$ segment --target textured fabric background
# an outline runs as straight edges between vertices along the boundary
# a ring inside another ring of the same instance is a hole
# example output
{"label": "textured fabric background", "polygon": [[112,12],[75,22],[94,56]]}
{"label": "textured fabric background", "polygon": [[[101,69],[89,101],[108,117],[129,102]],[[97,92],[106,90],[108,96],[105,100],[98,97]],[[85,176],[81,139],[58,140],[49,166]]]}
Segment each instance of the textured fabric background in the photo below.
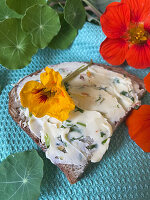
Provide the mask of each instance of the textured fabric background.
{"label": "textured fabric background", "polygon": [[[16,152],[23,151],[34,148],[38,150],[44,161],[44,176],[41,187],[41,195],[39,200],[114,200],[150,200],[150,154],[143,152],[129,137],[127,128],[124,123],[116,130],[111,140],[109,149],[103,158],[101,162],[95,164],[91,164],[85,173],[84,177],[80,181],[73,185],[70,185],[63,173],[55,166],[50,161],[46,159],[44,155],[34,142],[30,139],[26,133],[21,130],[12,119],[8,113],[8,93],[12,88],[14,83],[15,83],[24,76],[44,67],[49,64],[54,64],[66,61],[88,61],[92,58],[94,62],[105,63],[99,53],[99,47],[101,42],[103,41],[105,37],[100,27],[88,23],[87,22],[79,33],[72,46],[66,50],[52,50],[48,48],[41,50],[32,58],[32,62],[26,67],[20,70],[13,70],[15,71],[8,70],[0,66],[0,83],[1,87],[0,104],[0,162],[9,155]],[[140,70],[125,66],[126,70],[142,78],[150,71],[150,69]],[[150,104],[150,94],[147,94],[143,100],[143,104]]]}

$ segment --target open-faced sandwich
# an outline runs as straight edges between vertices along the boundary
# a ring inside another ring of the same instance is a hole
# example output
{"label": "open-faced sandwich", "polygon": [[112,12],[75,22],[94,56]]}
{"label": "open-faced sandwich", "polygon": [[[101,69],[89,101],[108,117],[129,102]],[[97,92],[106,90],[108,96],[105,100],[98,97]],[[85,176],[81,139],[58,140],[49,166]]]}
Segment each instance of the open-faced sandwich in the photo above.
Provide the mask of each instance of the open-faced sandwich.
{"label": "open-faced sandwich", "polygon": [[18,124],[42,149],[46,153],[46,157],[49,159],[63,171],[71,184],[75,183],[83,173],[87,165],[91,162],[99,162],[102,158],[108,148],[111,137],[114,131],[126,117],[130,111],[141,104],[140,100],[145,92],[144,84],[142,80],[120,68],[111,67],[100,64],[93,64],[85,70],[67,81],[67,77],[82,66],[87,66],[89,63],[73,62],[68,62],[50,66],[27,76],[16,84],[9,94],[9,112],[13,118]]}

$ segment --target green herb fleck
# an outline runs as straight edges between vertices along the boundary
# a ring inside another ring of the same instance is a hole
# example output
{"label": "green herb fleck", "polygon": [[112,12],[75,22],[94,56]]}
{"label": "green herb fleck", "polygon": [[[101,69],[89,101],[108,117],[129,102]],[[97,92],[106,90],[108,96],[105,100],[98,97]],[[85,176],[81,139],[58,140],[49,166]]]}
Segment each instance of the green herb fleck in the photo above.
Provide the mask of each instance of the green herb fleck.
{"label": "green herb fleck", "polygon": [[83,136],[79,136],[81,137],[75,138],[74,137],[70,139],[70,141],[79,140],[82,138],[83,138]]}
{"label": "green herb fleck", "polygon": [[63,142],[64,146],[67,147],[67,143],[65,142]]}
{"label": "green herb fleck", "polygon": [[98,102],[102,103],[104,100],[104,98],[103,98],[99,96],[99,98],[95,101]]}
{"label": "green herb fleck", "polygon": [[120,108],[119,104],[118,103],[117,107]]}
{"label": "green herb fleck", "polygon": [[117,78],[116,77],[113,81],[113,83],[120,83],[120,80]]}
{"label": "green herb fleck", "polygon": [[82,126],[86,127],[86,124],[79,122],[76,123]]}
{"label": "green herb fleck", "polygon": [[29,113],[29,117],[32,117],[32,113],[30,111]]}
{"label": "green herb fleck", "polygon": [[68,128],[63,125],[60,127],[66,129],[64,128]]}
{"label": "green herb fleck", "polygon": [[57,139],[66,147],[67,147],[67,143],[62,140],[61,136],[58,136]]}
{"label": "green herb fleck", "polygon": [[133,108],[137,110],[138,110],[140,106],[138,105],[137,105]]}
{"label": "green herb fleck", "polygon": [[70,86],[68,82],[65,82],[64,85],[66,89],[67,93],[69,89],[69,85]]}
{"label": "green herb fleck", "polygon": [[130,96],[128,92],[124,91],[123,90],[120,94],[129,98],[133,101],[134,101],[134,97]]}
{"label": "green herb fleck", "polygon": [[74,125],[71,127],[70,126],[70,131],[68,132],[76,132],[81,133],[81,131],[78,126]]}
{"label": "green herb fleck", "polygon": [[105,134],[105,133],[101,131],[101,133],[100,131],[101,137],[102,137],[107,134]]}
{"label": "green herb fleck", "polygon": [[127,98],[129,94],[127,93],[129,92],[123,91],[119,94],[126,96]]}
{"label": "green herb fleck", "polygon": [[45,143],[46,147],[49,148],[50,144],[50,139],[47,133],[46,133],[45,137],[44,135]]}
{"label": "green herb fleck", "polygon": [[107,142],[108,138],[104,140],[103,139],[102,144],[105,144]]}
{"label": "green herb fleck", "polygon": [[97,89],[107,91],[107,87],[100,87]]}
{"label": "green herb fleck", "polygon": [[130,97],[130,98],[134,103],[134,97]]}
{"label": "green herb fleck", "polygon": [[56,148],[64,153],[67,153],[66,148],[65,150],[64,146],[59,146]]}
{"label": "green herb fleck", "polygon": [[65,121],[70,123],[72,121],[69,120],[67,120]]}
{"label": "green herb fleck", "polygon": [[79,112],[83,113],[85,111],[80,108],[76,106],[75,107],[75,112],[79,111]]}
{"label": "green herb fleck", "polygon": [[86,148],[90,150],[97,147],[97,144],[93,144],[86,147]]}

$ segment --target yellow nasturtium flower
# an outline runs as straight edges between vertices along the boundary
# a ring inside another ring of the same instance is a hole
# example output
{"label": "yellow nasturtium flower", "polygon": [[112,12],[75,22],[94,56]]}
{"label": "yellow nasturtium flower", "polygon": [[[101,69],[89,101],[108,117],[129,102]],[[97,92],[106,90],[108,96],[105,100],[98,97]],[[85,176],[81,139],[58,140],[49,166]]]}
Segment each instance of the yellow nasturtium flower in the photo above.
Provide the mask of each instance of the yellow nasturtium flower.
{"label": "yellow nasturtium flower", "polygon": [[47,67],[46,66],[45,71],[47,72],[41,73],[40,77],[41,83],[37,81],[30,81],[26,83],[25,84],[20,93],[20,98],[22,106],[29,109],[29,113],[30,112],[36,117],[40,118],[46,115],[48,115],[57,119],[61,121],[62,121],[66,120],[69,116],[69,112],[73,110],[74,110],[75,106],[74,102],[66,91],[64,86],[62,86],[62,78],[59,72],[55,72],[54,70]]}

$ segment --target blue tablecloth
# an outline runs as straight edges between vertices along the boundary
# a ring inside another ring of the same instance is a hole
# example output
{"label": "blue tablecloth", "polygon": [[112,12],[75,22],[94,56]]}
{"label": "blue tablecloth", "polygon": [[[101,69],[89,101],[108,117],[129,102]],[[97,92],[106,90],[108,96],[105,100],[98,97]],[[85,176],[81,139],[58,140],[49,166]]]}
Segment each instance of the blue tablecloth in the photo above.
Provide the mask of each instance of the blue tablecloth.
{"label": "blue tablecloth", "polygon": [[[54,64],[69,61],[88,61],[92,58],[94,62],[102,63],[106,63],[99,54],[99,49],[100,43],[104,40],[105,36],[102,32],[101,27],[88,23],[87,22],[79,33],[72,46],[66,50],[54,50],[47,48],[43,50],[39,50],[37,54],[32,58],[32,62],[26,67],[20,70],[8,70],[0,66],[0,83],[1,87],[0,104],[0,162],[9,155],[16,152],[23,151],[34,148],[38,149],[39,152],[44,161],[44,177],[42,181],[40,200],[81,200],[132,200],[150,200],[150,154],[143,152],[129,137],[127,128],[124,123],[116,130],[111,140],[109,149],[100,162],[96,164],[91,164],[85,173],[85,176],[80,181],[73,185],[70,185],[65,176],[60,170],[49,161],[33,141],[28,136],[25,132],[20,129],[12,119],[8,113],[8,93],[16,82],[24,76],[44,67],[49,64]],[[150,69],[139,70],[129,67],[125,67],[126,70],[142,78],[150,71]],[[143,100],[143,104],[150,104],[150,94],[147,94]]]}

